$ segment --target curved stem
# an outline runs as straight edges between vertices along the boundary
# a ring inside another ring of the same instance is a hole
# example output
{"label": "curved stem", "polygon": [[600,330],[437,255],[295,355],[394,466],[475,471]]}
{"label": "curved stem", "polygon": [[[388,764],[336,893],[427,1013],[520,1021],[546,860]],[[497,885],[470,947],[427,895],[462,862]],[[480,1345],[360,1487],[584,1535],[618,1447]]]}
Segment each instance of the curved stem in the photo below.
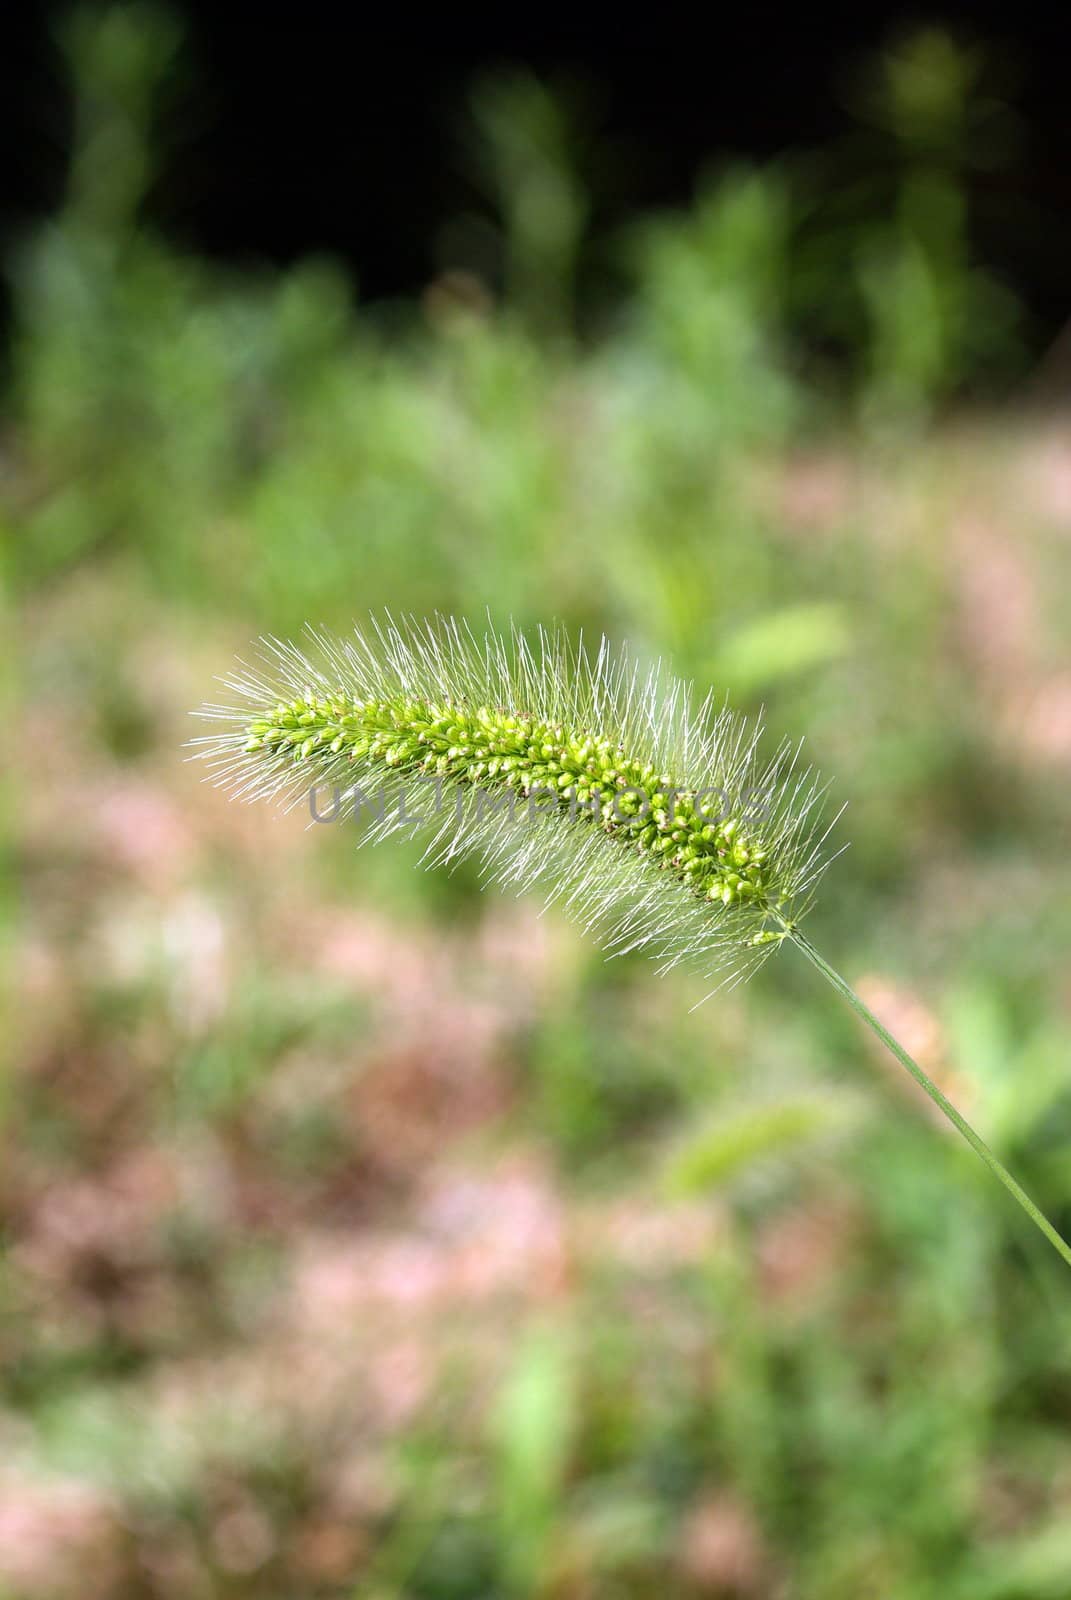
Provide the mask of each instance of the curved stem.
{"label": "curved stem", "polygon": [[1014,1198],[1067,1263],[1071,1266],[1071,1248],[981,1138],[918,1064],[880,1022],[842,976],[826,962],[809,940],[797,927],[786,929],[790,938],[905,1068]]}

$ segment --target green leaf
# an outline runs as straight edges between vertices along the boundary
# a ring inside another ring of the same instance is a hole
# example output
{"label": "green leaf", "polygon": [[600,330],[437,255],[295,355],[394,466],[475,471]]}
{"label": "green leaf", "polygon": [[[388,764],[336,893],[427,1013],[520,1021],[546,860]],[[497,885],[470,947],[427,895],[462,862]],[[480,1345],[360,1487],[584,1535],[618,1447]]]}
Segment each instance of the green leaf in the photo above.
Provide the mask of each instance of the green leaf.
{"label": "green leaf", "polygon": [[788,606],[767,612],[733,632],[710,664],[710,679],[739,694],[752,693],[845,655],[854,641],[845,608],[831,601]]}

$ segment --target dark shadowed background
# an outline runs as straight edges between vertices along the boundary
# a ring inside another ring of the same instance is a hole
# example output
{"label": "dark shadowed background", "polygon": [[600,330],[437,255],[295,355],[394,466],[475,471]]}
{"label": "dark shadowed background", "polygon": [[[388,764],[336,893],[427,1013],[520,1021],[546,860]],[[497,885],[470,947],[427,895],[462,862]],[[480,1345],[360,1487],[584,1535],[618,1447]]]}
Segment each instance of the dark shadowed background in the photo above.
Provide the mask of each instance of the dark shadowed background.
{"label": "dark shadowed background", "polygon": [[[868,59],[929,21],[927,9],[879,5],[850,16],[834,6],[755,14],[726,7],[689,22],[522,15],[490,21],[434,10],[423,16],[342,10],[320,0],[301,6],[184,2],[168,9],[186,39],[183,59],[156,107],[166,161],[156,173],[143,213],[172,237],[213,258],[284,265],[324,250],[345,260],[368,297],[412,295],[451,257],[452,230],[465,212],[489,213],[488,198],[472,157],[466,109],[474,82],[520,66],[560,92],[576,116],[575,147],[597,238],[646,207],[687,203],[699,173],[730,158],[766,161],[825,150],[831,181],[880,184],[880,155],[860,118]],[[1014,107],[1014,115],[981,142],[971,176],[972,222],[987,260],[1009,275],[1037,318],[1037,339],[1054,336],[1065,313],[1063,276],[1071,214],[1071,132],[1066,111],[1067,24],[1055,8],[965,4],[940,7],[939,18],[986,57],[985,93]],[[10,156],[1,179],[5,227],[47,214],[62,194],[72,127],[71,96],[53,43],[64,6],[24,7],[7,25],[1,72],[0,129]],[[584,260],[592,309],[614,280],[595,246]]]}

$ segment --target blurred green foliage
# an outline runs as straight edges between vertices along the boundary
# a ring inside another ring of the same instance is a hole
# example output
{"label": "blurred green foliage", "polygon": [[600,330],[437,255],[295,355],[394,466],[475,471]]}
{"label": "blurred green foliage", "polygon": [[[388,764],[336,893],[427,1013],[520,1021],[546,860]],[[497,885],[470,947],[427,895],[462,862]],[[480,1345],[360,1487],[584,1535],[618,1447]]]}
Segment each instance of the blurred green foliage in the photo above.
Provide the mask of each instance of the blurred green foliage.
{"label": "blurred green foliage", "polygon": [[[628,960],[606,967],[557,921],[493,965],[503,907],[480,898],[472,873],[419,875],[402,845],[363,858],[343,828],[252,834],[182,780],[182,712],[251,635],[346,623],[371,606],[606,628],[799,735],[850,798],[851,852],[825,886],[814,935],[853,976],[875,973],[994,1145],[1056,1220],[1071,1223],[1066,760],[1025,740],[1023,706],[1064,679],[1068,641],[1058,624],[1036,652],[1037,619],[1059,579],[1062,528],[1019,488],[1021,436],[1007,418],[937,425],[951,402],[1015,367],[1016,306],[971,254],[966,175],[987,110],[978,55],[929,30],[877,62],[860,101],[886,187],[842,203],[805,162],[712,174],[681,213],[638,221],[618,244],[625,290],[594,338],[578,332],[577,275],[589,214],[567,111],[529,76],[486,83],[473,98],[473,150],[498,202],[503,291],[449,271],[409,308],[362,306],[333,262],[256,275],[192,259],[143,227],[138,210],[153,178],[152,111],[181,46],[167,14],[126,8],[80,14],[64,34],[78,110],[66,205],[13,260],[14,324],[3,446],[3,621],[18,650],[0,691],[41,772],[4,802],[26,889],[5,946],[29,1000],[4,1092],[11,1152],[0,1329],[7,1379],[0,1434],[27,1485],[75,1482],[104,1497],[111,1543],[87,1577],[71,1527],[13,1500],[34,1551],[71,1549],[85,1594],[417,1597],[696,1594],[1027,1600],[1071,1594],[1067,1284],[980,1171],[883,1078],[858,1030],[787,956],[746,991],[690,1012],[701,993]],[[520,1147],[553,1174],[465,1200],[502,1152]],[[446,1222],[419,1209],[441,1166],[464,1173]],[[68,1577],[7,1575],[0,1582],[13,1597],[59,1593]],[[521,1207],[499,1256],[478,1230]],[[375,1296],[401,1277],[403,1314],[384,1323]],[[339,1259],[308,1288],[303,1273],[326,1239]],[[480,1299],[488,1260],[509,1278],[501,1301]],[[475,1203],[473,1252],[451,1243]],[[546,1266],[540,1229],[571,1242]]]}

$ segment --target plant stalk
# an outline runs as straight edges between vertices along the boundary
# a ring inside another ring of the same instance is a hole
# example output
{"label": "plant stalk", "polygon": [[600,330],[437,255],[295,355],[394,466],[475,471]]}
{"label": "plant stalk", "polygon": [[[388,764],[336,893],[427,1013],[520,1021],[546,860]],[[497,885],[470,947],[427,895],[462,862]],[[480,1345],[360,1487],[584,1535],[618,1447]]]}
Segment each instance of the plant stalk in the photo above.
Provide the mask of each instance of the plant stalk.
{"label": "plant stalk", "polygon": [[1071,1248],[983,1140],[919,1065],[870,1010],[842,976],[826,962],[806,936],[797,928],[791,928],[788,935],[800,950],[875,1034],[931,1099],[1018,1203],[1067,1263],[1071,1266]]}

